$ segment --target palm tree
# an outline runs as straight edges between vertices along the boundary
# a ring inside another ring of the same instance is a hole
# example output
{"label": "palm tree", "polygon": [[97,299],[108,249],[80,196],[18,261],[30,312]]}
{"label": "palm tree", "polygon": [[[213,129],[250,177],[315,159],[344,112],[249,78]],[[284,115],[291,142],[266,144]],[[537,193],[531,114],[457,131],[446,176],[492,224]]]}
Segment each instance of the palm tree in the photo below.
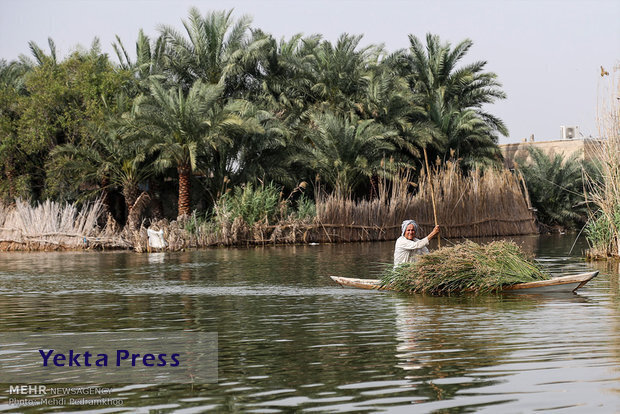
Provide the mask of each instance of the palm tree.
{"label": "palm tree", "polygon": [[161,170],[176,166],[179,182],[178,205],[178,217],[190,214],[191,175],[197,168],[199,159],[213,159],[216,165],[219,152],[223,147],[232,144],[231,135],[243,131],[244,121],[233,112],[234,108],[220,103],[224,86],[196,82],[186,94],[181,87],[167,90],[158,83],[153,81],[150,88],[150,95],[141,97],[136,100],[130,125],[135,134],[147,137],[150,141],[150,149],[156,156],[155,165]]}
{"label": "palm tree", "polygon": [[[234,104],[238,114],[244,121],[245,128],[242,135],[235,140],[233,146],[229,147],[227,157],[227,164],[235,167],[226,169],[221,172],[229,177],[232,184],[243,184],[260,180],[264,182],[276,182],[288,186],[294,186],[296,183],[289,169],[293,149],[290,144],[290,135],[291,131],[282,120],[278,119],[273,113],[247,101],[235,101]],[[221,187],[219,193],[223,193]]]}
{"label": "palm tree", "polygon": [[44,52],[42,48],[37,45],[34,41],[29,41],[29,47],[35,61],[24,55],[20,55],[20,60],[23,64],[31,67],[36,65],[37,66],[42,66],[46,64],[49,64],[53,66],[57,65],[57,51],[55,43],[51,37],[48,40],[48,45],[50,50],[50,54],[48,55]]}
{"label": "palm tree", "polygon": [[9,89],[20,94],[25,94],[26,92],[24,77],[29,69],[27,65],[22,62],[16,61],[7,62],[6,60],[0,58],[0,89],[4,90]]}
{"label": "palm tree", "polygon": [[460,165],[466,170],[471,170],[480,167],[500,166],[503,157],[497,143],[497,138],[487,123],[472,109],[458,110],[453,109],[448,106],[443,108],[443,113],[435,118],[441,120],[439,130],[445,134],[446,141],[445,146],[449,153],[444,152],[444,161],[448,156],[461,160]]}
{"label": "palm tree", "polygon": [[336,192],[341,196],[350,196],[359,185],[377,173],[382,161],[390,156],[395,149],[394,140],[398,139],[396,132],[372,120],[361,120],[355,115],[337,115],[332,112],[328,111],[323,113],[312,113],[308,135],[310,142],[305,146],[299,157],[299,161],[307,164],[325,182]]}
{"label": "palm tree", "polygon": [[[411,94],[405,83],[395,81],[388,85],[375,82],[379,77],[374,77],[382,50],[377,46],[360,47],[361,36],[342,35],[334,44],[317,36],[304,37],[299,33],[288,40],[277,41],[270,39],[271,44],[261,63],[264,73],[262,84],[262,94],[256,98],[264,108],[268,108],[278,120],[282,120],[290,132],[290,145],[280,150],[294,152],[297,145],[305,148],[309,135],[315,135],[317,114],[324,113],[332,120],[340,117],[342,123],[347,119],[355,124],[360,120],[375,120],[372,128],[379,128],[379,124],[387,125],[384,130],[397,130],[404,137],[414,129],[404,115],[414,109],[409,99]],[[416,150],[405,140],[398,140],[395,133],[385,136],[391,146],[396,142],[409,153]],[[279,157],[283,159],[300,161],[299,154],[289,154],[293,157]],[[370,96],[371,92],[377,92],[377,86],[386,86],[385,90],[381,90],[380,95]],[[386,90],[397,85],[404,95]],[[288,175],[304,178],[293,170]],[[340,139],[335,133],[334,141]],[[385,152],[387,157],[395,154]],[[312,151],[317,152],[315,143]],[[287,162],[278,164],[285,167]],[[360,161],[365,156],[360,153]],[[300,162],[308,168],[308,163]]]}
{"label": "palm tree", "polygon": [[399,143],[401,157],[403,161],[413,162],[421,158],[421,150],[442,133],[430,122],[424,120],[425,111],[421,104],[421,98],[409,89],[407,81],[392,70],[389,58],[367,75],[367,85],[361,101],[357,106],[357,112],[362,119],[372,119],[396,131],[401,139]]}
{"label": "palm tree", "polygon": [[155,79],[161,82],[165,81],[164,73],[164,58],[165,42],[162,36],[152,43],[150,38],[144,34],[143,30],[139,30],[138,37],[136,41],[136,60],[132,61],[123,44],[120,38],[116,35],[116,41],[113,45],[119,61],[119,68],[132,72],[135,86],[129,93],[133,98],[141,93],[147,93],[149,88],[149,83],[151,79]]}
{"label": "palm tree", "polygon": [[226,85],[225,95],[229,95],[234,91],[243,87],[246,81],[246,77],[261,55],[261,49],[267,46],[269,42],[267,38],[257,39],[251,39],[249,35],[251,18],[245,15],[236,21],[231,17],[232,11],[223,11],[209,12],[203,18],[197,8],[191,8],[189,12],[189,19],[183,23],[187,37],[170,26],[162,26],[160,30],[166,42],[166,63],[175,81],[182,85],[187,91],[193,83],[199,80],[206,83],[216,84],[222,82]]}
{"label": "palm tree", "polygon": [[495,74],[482,71],[487,63],[481,60],[457,69],[457,66],[473,44],[469,39],[462,41],[453,48],[449,43],[442,43],[437,35],[426,34],[426,46],[415,36],[409,35],[410,45],[409,52],[404,54],[399,63],[400,72],[406,77],[413,92],[420,95],[426,115],[421,120],[431,121],[443,135],[443,141],[436,143],[438,154],[445,159],[455,152],[457,157],[468,159],[468,163],[494,163],[499,153],[493,149],[497,146],[498,134],[507,135],[507,129],[502,120],[485,111],[483,106],[506,97]]}
{"label": "palm tree", "polygon": [[324,41],[314,50],[312,70],[310,79],[312,83],[311,91],[316,97],[317,101],[326,104],[331,108],[344,112],[354,112],[362,97],[367,85],[370,68],[378,64],[378,60],[383,48],[376,46],[359,47],[362,36],[352,36],[344,33],[339,38],[334,46],[328,41]]}
{"label": "palm tree", "polygon": [[100,193],[106,212],[110,211],[108,199],[109,190],[113,188],[119,188],[123,195],[127,209],[128,224],[132,227],[136,227],[142,209],[140,200],[147,198],[146,193],[140,194],[139,185],[144,182],[152,174],[153,170],[149,164],[145,162],[147,153],[144,144],[140,141],[123,136],[122,128],[109,122],[104,127],[91,127],[92,134],[89,140],[84,140],[80,146],[70,143],[55,147],[50,154],[52,158],[50,170],[57,176],[56,182],[62,181],[62,177],[72,177],[71,182],[66,184],[77,188],[84,184],[95,185],[95,193]]}
{"label": "palm tree", "polygon": [[354,113],[366,90],[369,73],[377,64],[382,48],[374,46],[359,48],[362,36],[341,35],[335,44],[322,39],[319,35],[304,37],[298,33],[287,41],[283,39],[278,43],[268,36],[269,45],[264,48],[260,63],[262,71],[261,88],[263,95],[258,98],[271,108],[282,119],[300,120],[307,111],[313,109],[337,111],[344,113]]}
{"label": "palm tree", "polygon": [[583,170],[589,167],[578,160],[578,153],[566,158],[562,154],[547,155],[539,148],[529,146],[530,161],[520,160],[519,165],[524,176],[533,205],[537,210],[537,216],[540,223],[549,226],[561,226],[567,228],[573,228],[579,223],[585,222],[587,215],[587,210],[584,202],[583,177]]}
{"label": "palm tree", "polygon": [[261,65],[263,72],[261,79],[260,90],[254,100],[262,107],[272,111],[277,118],[292,126],[298,123],[308,109],[319,100],[311,90],[313,84],[312,77],[315,61],[314,56],[321,39],[319,35],[304,37],[300,34],[296,34],[288,40],[282,39],[278,42],[273,38],[269,38],[269,46],[264,49],[264,54],[261,59]]}

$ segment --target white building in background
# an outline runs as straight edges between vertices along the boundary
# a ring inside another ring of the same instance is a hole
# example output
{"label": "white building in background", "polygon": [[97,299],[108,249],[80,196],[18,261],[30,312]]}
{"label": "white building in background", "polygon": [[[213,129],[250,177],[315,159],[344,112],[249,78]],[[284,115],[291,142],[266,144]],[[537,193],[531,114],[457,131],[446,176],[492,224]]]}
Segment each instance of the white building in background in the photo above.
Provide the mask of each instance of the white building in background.
{"label": "white building in background", "polygon": [[593,159],[596,153],[596,149],[601,145],[601,139],[588,137],[584,137],[579,130],[579,126],[574,125],[572,126],[560,126],[560,139],[543,141],[535,141],[534,135],[531,135],[529,141],[525,139],[519,143],[503,144],[499,145],[505,160],[505,166],[513,169],[515,160],[521,159],[526,161],[530,160],[528,147],[533,146],[540,149],[549,155],[560,154],[567,158],[578,152],[579,159],[589,160]]}

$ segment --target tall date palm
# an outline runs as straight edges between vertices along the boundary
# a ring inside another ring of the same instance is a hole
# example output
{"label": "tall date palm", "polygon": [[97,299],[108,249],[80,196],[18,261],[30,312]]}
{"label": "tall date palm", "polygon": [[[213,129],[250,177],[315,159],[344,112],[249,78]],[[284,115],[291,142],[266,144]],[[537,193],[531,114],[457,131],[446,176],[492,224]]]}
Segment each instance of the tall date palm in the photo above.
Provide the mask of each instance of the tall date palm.
{"label": "tall date palm", "polygon": [[190,214],[191,174],[197,167],[199,158],[205,156],[230,142],[232,131],[243,128],[243,120],[233,112],[230,107],[221,104],[223,86],[196,82],[186,94],[181,87],[168,90],[154,81],[150,88],[150,95],[138,98],[134,106],[132,123],[135,133],[147,136],[150,140],[150,149],[156,156],[155,165],[163,170],[174,166],[177,170],[179,182],[178,203],[178,217]]}
{"label": "tall date palm", "polygon": [[312,113],[308,134],[310,142],[300,154],[300,161],[307,164],[318,174],[321,179],[340,195],[345,197],[350,196],[355,189],[366,180],[375,175],[382,161],[390,156],[395,148],[394,141],[398,139],[396,132],[372,120],[361,120],[355,115],[340,115],[329,111],[322,113]]}
{"label": "tall date palm", "polygon": [[131,72],[133,76],[133,80],[132,87],[129,92],[130,96],[134,97],[139,94],[148,92],[150,79],[154,79],[160,81],[164,81],[164,57],[165,45],[164,38],[160,36],[157,40],[153,41],[140,29],[135,45],[136,57],[135,61],[132,60],[120,38],[116,35],[116,42],[113,47],[119,60],[119,65],[122,70],[126,70]]}
{"label": "tall date palm", "polygon": [[263,74],[260,85],[260,92],[255,100],[263,107],[270,110],[280,119],[291,125],[296,124],[302,116],[319,99],[311,90],[313,84],[313,74],[315,70],[315,50],[319,46],[321,39],[319,35],[304,37],[300,34],[296,34],[288,40],[282,39],[277,43],[275,39],[269,38],[270,45],[264,51],[264,55],[261,60]]}
{"label": "tall date palm", "polygon": [[326,104],[332,108],[344,112],[352,112],[359,103],[365,91],[368,80],[367,76],[372,66],[376,64],[382,49],[377,46],[369,46],[360,48],[360,43],[362,36],[354,36],[343,33],[333,45],[328,41],[323,41],[314,51],[313,57],[314,59],[311,76],[312,85],[311,90],[318,101]]}
{"label": "tall date palm", "polygon": [[468,159],[470,164],[494,162],[494,158],[500,153],[494,150],[497,146],[498,134],[507,135],[508,131],[503,121],[485,110],[484,105],[505,98],[505,93],[500,89],[501,85],[497,80],[497,75],[491,72],[484,72],[485,60],[459,67],[459,63],[473,45],[473,41],[466,39],[453,47],[448,43],[442,43],[438,36],[427,34],[425,46],[417,37],[409,35],[410,45],[409,51],[405,54],[401,68],[414,92],[422,96],[423,106],[426,112],[425,119],[433,123],[441,132],[444,139],[439,145],[439,154],[445,158],[452,152],[456,152],[456,156]]}
{"label": "tall date palm", "polygon": [[268,45],[268,38],[256,39],[250,38],[250,28],[251,18],[246,15],[235,21],[232,17],[232,11],[214,11],[202,16],[197,8],[190,8],[188,21],[183,21],[185,35],[170,26],[161,26],[160,31],[166,43],[166,64],[175,80],[187,90],[197,80],[212,84],[221,83],[228,84],[224,94],[230,94],[243,82],[244,72],[249,72],[261,53],[262,48]]}

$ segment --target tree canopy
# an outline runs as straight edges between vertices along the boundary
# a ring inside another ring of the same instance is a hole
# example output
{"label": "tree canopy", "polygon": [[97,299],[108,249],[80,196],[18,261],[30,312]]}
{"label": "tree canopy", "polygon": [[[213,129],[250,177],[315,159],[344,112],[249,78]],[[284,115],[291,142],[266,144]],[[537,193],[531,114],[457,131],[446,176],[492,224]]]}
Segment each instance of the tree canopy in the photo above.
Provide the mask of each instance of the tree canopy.
{"label": "tree canopy", "polygon": [[292,189],[302,182],[327,184],[324,188],[354,197],[365,197],[385,160],[420,171],[422,148],[443,163],[451,157],[459,157],[466,168],[497,164],[501,157],[497,144],[498,136],[508,134],[504,123],[489,111],[491,103],[506,97],[495,74],[484,70],[486,62],[462,63],[473,44],[468,38],[454,46],[442,42],[438,35],[428,34],[424,42],[410,35],[410,48],[389,53],[380,45],[362,45],[363,36],[343,33],[334,43],[318,35],[298,35],[279,40],[252,25],[250,16],[234,17],[231,10],[202,13],[193,7],[179,29],[166,23],[159,26],[159,35],[151,39],[138,30],[134,58],[118,36],[114,45],[117,61],[113,62],[94,40],[89,50],[79,50],[60,60],[53,40],[49,39],[49,52],[30,42],[30,56],[13,62],[0,61],[0,197],[9,201],[16,197],[76,200],[87,188],[93,195],[103,192],[122,195],[128,210],[139,191],[177,193],[174,215],[186,215],[196,208],[209,209],[230,185],[265,182]]}

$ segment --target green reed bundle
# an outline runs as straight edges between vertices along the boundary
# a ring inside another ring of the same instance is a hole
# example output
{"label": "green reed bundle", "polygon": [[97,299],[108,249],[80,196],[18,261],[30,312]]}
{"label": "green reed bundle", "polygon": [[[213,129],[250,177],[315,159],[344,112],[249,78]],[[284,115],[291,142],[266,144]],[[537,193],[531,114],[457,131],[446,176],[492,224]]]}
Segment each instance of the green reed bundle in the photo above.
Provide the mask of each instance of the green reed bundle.
{"label": "green reed bundle", "polygon": [[483,245],[468,241],[464,243],[439,249],[429,254],[421,256],[417,262],[399,266],[395,269],[388,272],[382,280],[382,284],[393,290],[412,293],[426,293],[436,295],[443,295],[467,291],[474,292],[489,292],[498,291],[507,285],[549,279],[549,275],[545,274],[539,266],[529,259],[514,242],[498,241]]}

